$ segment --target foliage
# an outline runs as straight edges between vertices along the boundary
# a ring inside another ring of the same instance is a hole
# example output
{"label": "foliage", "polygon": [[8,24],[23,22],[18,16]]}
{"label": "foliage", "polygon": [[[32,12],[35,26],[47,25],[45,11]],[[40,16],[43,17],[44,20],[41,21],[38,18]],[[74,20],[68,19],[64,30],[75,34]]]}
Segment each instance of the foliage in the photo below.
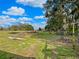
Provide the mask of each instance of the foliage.
{"label": "foliage", "polygon": [[5,28],[1,27],[0,26],[0,30],[3,30]]}
{"label": "foliage", "polygon": [[47,26],[45,28],[50,31],[56,31],[56,32],[62,29],[63,29],[65,37],[67,33],[68,34],[67,32],[71,32],[69,33],[73,34],[72,37],[73,38],[72,41],[72,49],[76,51],[76,42],[74,41],[76,41],[75,37],[75,33],[79,34],[78,33],[79,21],[79,0],[47,0],[46,4],[44,4],[44,9],[45,7],[46,13],[45,15],[48,19]]}
{"label": "foliage", "polygon": [[[70,27],[68,27],[70,24],[72,25],[73,22],[77,23],[75,25],[77,28],[74,29],[78,30],[78,22],[79,22],[79,17],[78,16],[79,16],[79,0],[47,0],[46,4],[44,4],[44,7],[46,11],[46,14],[45,15],[48,18],[48,22],[47,22],[48,25],[46,27],[47,30],[51,30],[51,31],[53,30],[53,31],[56,31],[61,29],[64,28],[64,29],[69,29],[70,30],[73,31],[70,29]],[[68,23],[68,26],[66,25]],[[63,25],[66,25],[66,26]],[[66,21],[65,20],[66,19]],[[77,24],[77,26],[76,25]],[[66,27],[67,26],[67,27]],[[76,32],[76,31],[75,32]]]}
{"label": "foliage", "polygon": [[1,26],[0,30],[8,30],[15,31],[22,30],[20,31],[30,30],[34,30],[33,26],[28,24],[19,24],[17,25],[13,25],[9,27],[6,28],[2,27]]}
{"label": "foliage", "polygon": [[38,31],[42,31],[43,30],[39,27]]}

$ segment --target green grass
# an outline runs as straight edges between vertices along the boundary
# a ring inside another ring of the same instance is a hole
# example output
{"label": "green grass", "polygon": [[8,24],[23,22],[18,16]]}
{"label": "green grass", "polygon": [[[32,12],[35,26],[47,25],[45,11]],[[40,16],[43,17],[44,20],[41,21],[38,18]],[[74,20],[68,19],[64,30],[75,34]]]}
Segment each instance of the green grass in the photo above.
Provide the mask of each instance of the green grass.
{"label": "green grass", "polygon": [[[12,35],[10,33],[9,31],[2,31],[2,32],[0,32],[0,49],[1,51],[5,51],[5,52],[13,53],[13,54],[17,54],[18,55],[23,53],[28,50],[27,50],[31,45],[33,45],[33,44],[39,44],[38,48],[37,48],[35,53],[36,53],[36,58],[40,58],[41,59],[40,57],[42,57],[42,54],[41,51],[43,48],[44,47],[44,43],[43,42],[42,43],[38,43],[39,41],[36,39],[35,38],[27,37],[27,36],[30,36],[28,34],[24,38],[23,40],[13,40],[8,38],[8,37]],[[10,54],[4,53],[3,57],[0,57],[0,59],[5,59],[5,57],[6,57],[6,59],[7,59],[8,56],[11,56]],[[18,33],[17,30],[15,34],[17,34]],[[3,55],[0,53],[0,56]],[[8,55],[7,58],[6,55]],[[3,57],[4,57],[4,58]]]}
{"label": "green grass", "polygon": [[[35,44],[37,45],[37,46],[34,52],[35,52],[36,56],[36,59],[44,59],[44,50],[43,52],[45,45],[45,40],[47,40],[53,42],[55,42],[53,41],[60,38],[60,36],[59,36],[54,33],[50,34],[47,32],[39,32],[34,34],[30,33],[32,34],[26,34],[26,36],[24,36],[23,40],[14,40],[7,38],[10,36],[11,36],[12,33],[10,32],[13,32],[13,34],[17,34],[21,31],[13,31],[15,32],[11,31],[3,31],[1,32],[0,30],[0,57],[1,55],[0,59],[9,59],[10,56],[16,56],[13,54],[25,56],[24,54],[30,47],[31,46]],[[52,57],[51,56],[51,52],[54,48],[55,51],[56,49],[57,55],[58,58],[56,59],[64,59],[65,57],[69,57],[66,59],[70,58],[68,59],[75,59],[73,58],[77,59],[74,57],[76,56],[74,51],[73,51],[71,47],[67,47],[66,45],[66,47],[62,45],[59,47],[58,44],[55,43],[55,44],[50,43],[52,44],[48,43],[48,50],[47,51],[48,57]],[[64,57],[61,55],[66,55]],[[49,59],[51,58],[47,58]]]}

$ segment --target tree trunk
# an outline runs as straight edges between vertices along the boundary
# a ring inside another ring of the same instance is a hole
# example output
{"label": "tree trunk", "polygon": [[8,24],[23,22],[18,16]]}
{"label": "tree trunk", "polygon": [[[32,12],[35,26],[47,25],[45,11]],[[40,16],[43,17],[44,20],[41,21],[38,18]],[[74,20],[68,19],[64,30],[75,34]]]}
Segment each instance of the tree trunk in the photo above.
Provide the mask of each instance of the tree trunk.
{"label": "tree trunk", "polygon": [[72,42],[72,49],[75,50],[75,44],[76,46],[75,42],[76,38],[75,40],[75,23],[73,23],[73,32],[72,39],[73,37]]}

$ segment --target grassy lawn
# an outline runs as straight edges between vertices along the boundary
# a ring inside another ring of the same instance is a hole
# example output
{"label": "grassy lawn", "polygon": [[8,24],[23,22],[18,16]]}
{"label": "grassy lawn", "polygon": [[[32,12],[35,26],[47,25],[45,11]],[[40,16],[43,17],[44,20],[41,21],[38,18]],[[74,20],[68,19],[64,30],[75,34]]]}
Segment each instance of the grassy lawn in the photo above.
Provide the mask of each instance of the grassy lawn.
{"label": "grassy lawn", "polygon": [[[44,42],[38,41],[37,39],[33,38],[30,37],[30,33],[29,35],[27,34],[24,36],[22,40],[17,40],[9,39],[8,37],[12,36],[11,35],[9,31],[4,31],[0,32],[0,47],[1,53],[3,51],[5,51],[1,54],[0,52],[0,55],[4,54],[1,58],[0,56],[0,59],[6,59],[4,58],[8,59],[8,57],[6,55],[10,56],[11,55],[14,54],[23,56],[28,57],[34,57],[39,58],[43,56],[41,52],[41,50],[42,50],[44,46]],[[16,31],[16,33],[19,33],[21,31]],[[8,53],[8,54],[5,53],[5,52],[9,52]],[[33,49],[33,52],[29,50],[32,50]],[[9,53],[11,53],[13,54],[10,54]],[[33,48],[31,48],[32,46]],[[34,56],[33,54],[34,52]],[[14,35],[15,35],[15,34],[14,33]],[[30,53],[30,54],[29,55],[29,53]],[[39,56],[38,57],[38,55],[39,55]]]}
{"label": "grassy lawn", "polygon": [[[57,55],[57,59],[66,59],[64,58],[70,59],[74,59],[75,57],[76,56],[74,51],[69,47],[68,48],[66,44],[64,47],[64,44],[60,44],[57,42],[55,42],[53,41],[57,39],[61,37],[55,34],[54,33],[50,34],[46,32],[41,32],[33,34],[35,33],[32,34],[32,33],[29,34],[27,33],[24,35],[22,40],[17,40],[9,39],[8,36],[9,38],[12,34],[11,35],[11,31],[3,31],[1,32],[0,30],[0,59],[8,59],[12,56],[16,58],[15,59],[17,58],[15,56],[17,55],[25,57],[35,57],[37,59],[44,59],[44,54],[43,50],[45,46],[45,40],[48,40],[48,48],[47,52],[48,56],[48,59],[52,58],[51,57],[50,54],[51,56],[51,51],[54,50],[55,50],[56,54],[57,53],[56,57]],[[20,31],[16,31],[14,34],[14,35],[20,33]],[[62,56],[65,55],[64,57]],[[21,59],[23,59],[22,57]]]}

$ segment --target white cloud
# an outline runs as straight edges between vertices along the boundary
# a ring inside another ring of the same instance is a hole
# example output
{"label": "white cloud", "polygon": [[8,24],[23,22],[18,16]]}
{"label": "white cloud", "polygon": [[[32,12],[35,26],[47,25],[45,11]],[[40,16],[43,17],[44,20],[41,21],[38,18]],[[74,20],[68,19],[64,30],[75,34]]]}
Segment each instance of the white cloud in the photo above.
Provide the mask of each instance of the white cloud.
{"label": "white cloud", "polygon": [[46,23],[46,21],[42,21],[44,22],[40,22],[45,25]]}
{"label": "white cloud", "polygon": [[0,25],[3,24],[7,24],[11,22],[12,22],[16,23],[17,21],[21,23],[26,23],[27,21],[27,24],[29,20],[29,22],[32,21],[32,18],[24,17],[20,17],[16,19],[17,18],[13,18],[9,16],[5,16],[3,15],[1,16],[0,17]]}
{"label": "white cloud", "polygon": [[38,29],[39,27],[44,28],[46,24],[45,21],[44,21],[40,23],[31,23],[30,21],[34,20],[32,18],[24,17],[20,17],[16,19],[17,18],[13,18],[9,16],[3,16],[5,15],[0,16],[0,25],[8,24],[4,26],[11,25],[12,21],[13,23],[17,23],[18,20],[18,23],[26,24],[30,24],[35,28],[33,29]]}
{"label": "white cloud", "polygon": [[20,21],[21,24],[28,24],[32,25],[32,23],[30,22]]}
{"label": "white cloud", "polygon": [[27,22],[27,24],[34,19],[26,17],[21,17],[19,18],[18,19],[21,24],[26,24]]}
{"label": "white cloud", "polygon": [[35,16],[34,19],[45,19],[45,17],[43,16]]}
{"label": "white cloud", "polygon": [[24,21],[31,21],[33,19],[31,18],[26,17],[22,17],[17,20]]}
{"label": "white cloud", "polygon": [[4,15],[0,16],[0,24],[3,24],[11,22],[15,22],[17,20],[15,18],[11,18],[8,16],[2,16]]}
{"label": "white cloud", "polygon": [[16,7],[12,6],[11,8],[7,9],[7,10],[2,12],[3,14],[12,15],[24,15],[25,11],[24,9],[20,7]]}
{"label": "white cloud", "polygon": [[47,1],[45,0],[16,0],[16,2],[24,5],[28,5],[34,7],[43,7],[43,4]]}

